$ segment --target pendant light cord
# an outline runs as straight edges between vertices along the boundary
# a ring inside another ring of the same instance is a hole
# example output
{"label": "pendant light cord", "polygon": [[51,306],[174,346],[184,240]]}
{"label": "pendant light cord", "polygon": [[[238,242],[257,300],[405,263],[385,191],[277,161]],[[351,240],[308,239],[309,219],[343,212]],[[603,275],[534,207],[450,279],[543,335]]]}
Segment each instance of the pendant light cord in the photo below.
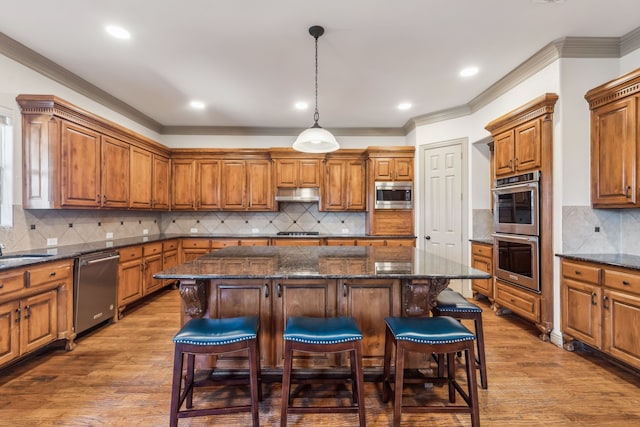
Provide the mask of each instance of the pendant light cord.
{"label": "pendant light cord", "polygon": [[315,40],[315,108],[314,117],[315,125],[317,125],[319,120],[318,103],[318,38],[316,35]]}

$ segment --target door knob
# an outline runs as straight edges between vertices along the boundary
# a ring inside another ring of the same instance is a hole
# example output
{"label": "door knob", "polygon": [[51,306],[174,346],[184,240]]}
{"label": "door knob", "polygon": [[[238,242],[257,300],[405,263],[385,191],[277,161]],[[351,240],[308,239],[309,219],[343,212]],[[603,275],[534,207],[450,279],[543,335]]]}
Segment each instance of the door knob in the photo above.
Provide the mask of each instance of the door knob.
{"label": "door knob", "polygon": [[425,237],[426,240],[430,240],[431,238],[431,236],[427,235]]}

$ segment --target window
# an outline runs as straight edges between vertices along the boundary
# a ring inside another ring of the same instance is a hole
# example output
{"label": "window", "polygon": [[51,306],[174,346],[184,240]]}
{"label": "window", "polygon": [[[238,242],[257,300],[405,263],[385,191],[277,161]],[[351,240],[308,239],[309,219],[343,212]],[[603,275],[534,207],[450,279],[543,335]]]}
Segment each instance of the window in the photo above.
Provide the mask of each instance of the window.
{"label": "window", "polygon": [[12,215],[12,196],[14,171],[13,168],[13,126],[10,111],[5,109],[0,108],[0,226],[9,227],[13,226]]}

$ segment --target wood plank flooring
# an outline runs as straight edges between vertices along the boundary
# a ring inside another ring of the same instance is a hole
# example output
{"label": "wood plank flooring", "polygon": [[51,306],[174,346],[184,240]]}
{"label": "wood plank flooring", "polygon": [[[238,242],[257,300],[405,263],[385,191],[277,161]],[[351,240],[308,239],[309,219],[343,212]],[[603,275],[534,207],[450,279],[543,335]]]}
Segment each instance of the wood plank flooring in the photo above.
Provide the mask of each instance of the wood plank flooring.
{"label": "wood plank flooring", "polygon": [[[75,350],[55,349],[0,372],[0,426],[167,426],[173,351],[172,338],[179,326],[180,299],[177,290],[168,289],[131,310],[117,323],[100,329],[80,339]],[[640,425],[640,376],[624,370],[587,351],[569,352],[539,340],[534,327],[512,315],[497,317],[483,301],[484,315],[488,365],[489,390],[479,390],[482,426],[623,426]],[[389,426],[391,418],[391,403],[382,404],[379,384],[367,383],[365,389],[368,426]],[[357,425],[356,415],[289,415],[289,426],[320,426],[325,427]],[[403,426],[467,426],[471,423],[467,415],[442,415],[403,414]],[[260,408],[260,421],[263,426],[279,426],[280,400],[280,383],[264,385],[264,399]],[[180,420],[180,426],[202,426],[206,425],[245,426],[250,424],[249,414]],[[244,392],[217,392],[216,398],[242,398]]]}

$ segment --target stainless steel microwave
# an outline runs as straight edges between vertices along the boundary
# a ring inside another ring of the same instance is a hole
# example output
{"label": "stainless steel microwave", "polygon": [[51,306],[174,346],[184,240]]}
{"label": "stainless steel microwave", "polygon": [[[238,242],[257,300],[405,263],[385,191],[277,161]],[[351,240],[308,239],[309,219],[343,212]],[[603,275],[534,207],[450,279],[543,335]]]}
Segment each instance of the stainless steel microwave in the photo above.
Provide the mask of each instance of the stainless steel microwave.
{"label": "stainless steel microwave", "polygon": [[413,196],[412,186],[412,182],[378,181],[374,184],[375,190],[375,209],[411,209]]}

